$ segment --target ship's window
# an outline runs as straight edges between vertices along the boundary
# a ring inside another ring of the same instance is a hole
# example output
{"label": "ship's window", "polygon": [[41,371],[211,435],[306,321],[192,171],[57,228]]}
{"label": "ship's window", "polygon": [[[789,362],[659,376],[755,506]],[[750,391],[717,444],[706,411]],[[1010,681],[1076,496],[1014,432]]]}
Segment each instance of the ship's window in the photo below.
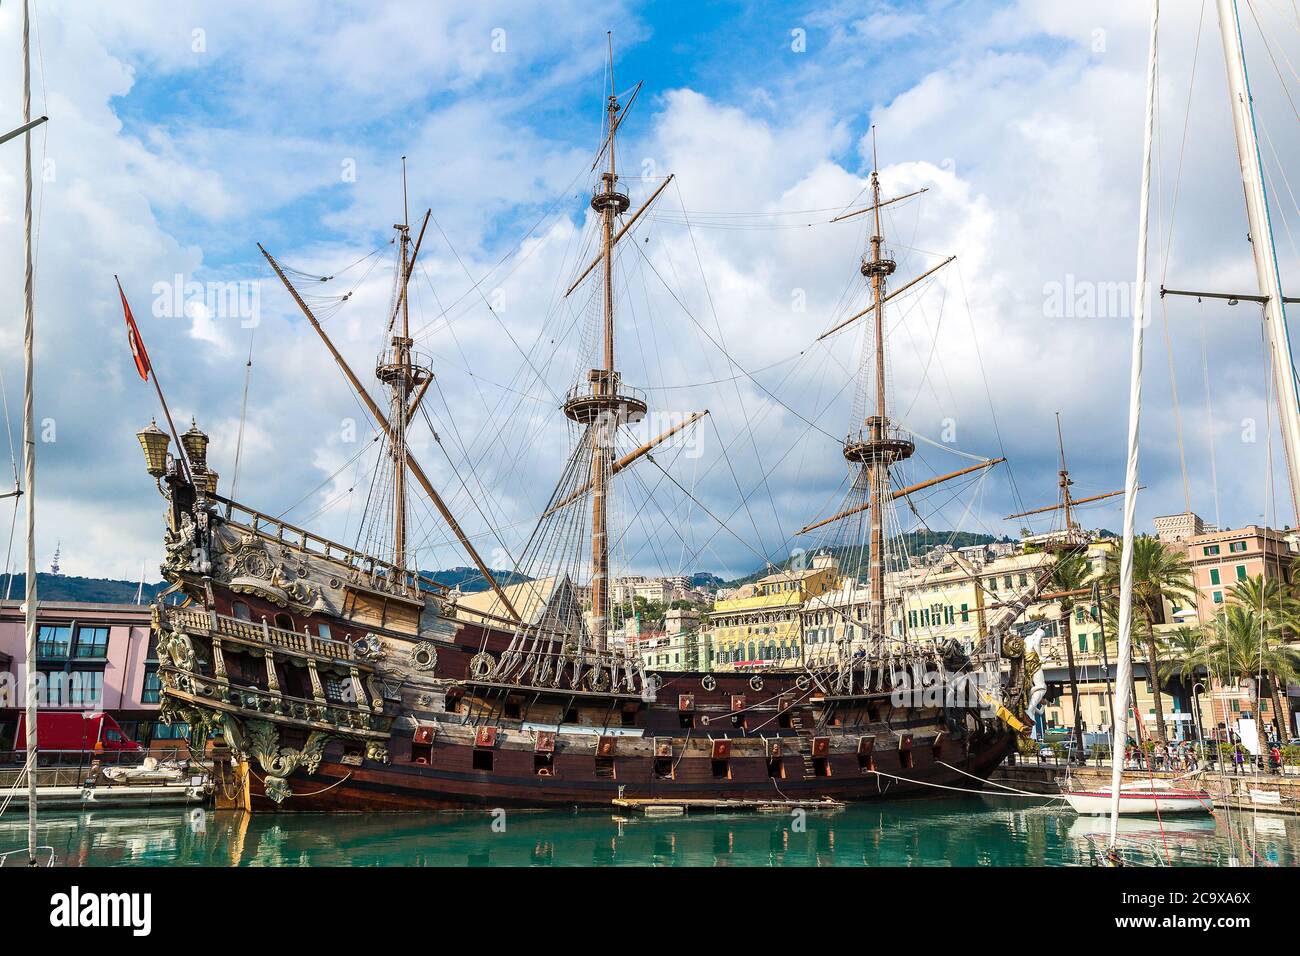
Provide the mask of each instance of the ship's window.
{"label": "ship's window", "polygon": [[541,776],[553,776],[553,754],[547,753],[538,753],[534,755],[534,770],[536,775]]}
{"label": "ship's window", "polygon": [[815,777],[827,777],[831,776],[831,769],[827,757],[814,757],[812,760],[813,769]]}
{"label": "ship's window", "polygon": [[282,629],[291,631],[295,630],[293,619],[288,614],[282,613],[275,614],[275,626]]}
{"label": "ship's window", "polygon": [[783,711],[778,714],[777,719],[778,728],[791,728],[791,715],[789,711]]}
{"label": "ship's window", "polygon": [[327,700],[336,703],[346,703],[351,692],[351,688],[348,682],[343,679],[332,676],[323,676],[323,687]]}
{"label": "ship's window", "polygon": [[460,710],[461,696],[457,694],[448,693],[444,700],[444,708],[447,713],[458,713]]}
{"label": "ship's window", "polygon": [[428,765],[431,761],[431,753],[432,745],[429,743],[413,743],[411,750],[411,761],[417,764]]}
{"label": "ship's window", "polygon": [[691,713],[679,713],[680,724],[683,729],[689,729],[694,727],[694,715]]}
{"label": "ship's window", "polygon": [[503,714],[506,719],[520,719],[521,715],[521,701],[516,698],[507,698],[503,706]]}
{"label": "ship's window", "polygon": [[874,759],[871,753],[864,754],[860,753],[858,756],[858,762],[860,773],[866,774],[875,771]]}
{"label": "ship's window", "polygon": [[240,620],[252,622],[252,614],[248,605],[244,602],[240,601],[235,601],[232,606],[232,612],[234,617]]}
{"label": "ship's window", "polygon": [[768,774],[770,778],[777,779],[785,779],[785,773],[782,758],[777,757],[767,761]]}
{"label": "ship's window", "polygon": [[911,769],[913,766],[913,761],[912,752],[909,750],[899,752],[899,761],[901,769]]}
{"label": "ship's window", "polygon": [[566,710],[563,721],[565,723],[578,723],[578,712],[576,708],[570,708]]}
{"label": "ship's window", "polygon": [[595,759],[595,777],[611,779],[616,776],[614,758],[610,756],[597,756]]}
{"label": "ship's window", "polygon": [[711,761],[712,767],[712,777],[720,779],[730,779],[730,775],[729,760],[724,760],[715,759]]}
{"label": "ship's window", "polygon": [[632,710],[625,710],[620,713],[621,726],[626,727],[634,727],[636,724],[636,712]]}
{"label": "ship's window", "polygon": [[475,749],[473,752],[472,767],[474,770],[485,771],[489,771],[493,770],[494,752],[490,750]]}
{"label": "ship's window", "polygon": [[673,779],[673,763],[671,757],[661,756],[654,759],[654,774],[656,778],[663,779]]}
{"label": "ship's window", "polygon": [[316,626],[317,631],[317,635],[321,638],[328,640],[332,638],[332,633],[329,624],[324,622],[318,622]]}

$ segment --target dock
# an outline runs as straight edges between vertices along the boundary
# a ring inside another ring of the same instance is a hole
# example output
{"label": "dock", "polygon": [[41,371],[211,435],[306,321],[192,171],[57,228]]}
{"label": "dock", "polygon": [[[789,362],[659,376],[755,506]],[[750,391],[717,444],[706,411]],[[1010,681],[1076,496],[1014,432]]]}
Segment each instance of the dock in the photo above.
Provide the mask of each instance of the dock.
{"label": "dock", "polygon": [[[37,786],[37,804],[40,809],[77,809],[191,805],[208,803],[210,797],[205,787],[182,784],[155,784],[151,785],[77,786]],[[20,788],[5,796],[13,809],[26,806],[27,790]]]}
{"label": "dock", "polygon": [[827,798],[815,799],[781,799],[635,798],[617,797],[612,802],[613,806],[623,809],[642,810],[646,816],[680,816],[695,812],[727,813],[744,812],[771,813],[788,813],[795,810],[802,810],[814,812],[832,812],[842,810],[846,803]]}

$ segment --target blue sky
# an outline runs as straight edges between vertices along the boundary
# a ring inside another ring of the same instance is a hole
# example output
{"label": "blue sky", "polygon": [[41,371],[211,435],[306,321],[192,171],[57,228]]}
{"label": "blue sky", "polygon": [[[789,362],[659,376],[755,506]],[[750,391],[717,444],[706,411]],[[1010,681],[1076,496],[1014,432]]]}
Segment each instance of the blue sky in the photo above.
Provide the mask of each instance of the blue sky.
{"label": "blue sky", "polygon": [[[496,563],[508,560],[557,479],[568,436],[552,402],[581,372],[586,305],[555,297],[589,241],[590,158],[600,136],[606,29],[614,31],[617,87],[646,84],[620,144],[620,166],[636,199],[671,172],[678,177],[620,257],[619,347],[624,374],[671,414],[709,407],[712,421],[672,455],[674,474],[696,498],[669,497],[653,469],[626,482],[623,570],[743,572],[800,544],[791,532],[831,508],[847,477],[834,440],[851,422],[858,330],[813,348],[811,339],[865,295],[855,268],[865,235],[860,223],[831,227],[828,214],[860,196],[869,167],[868,129],[878,123],[885,191],[930,190],[885,218],[902,277],[956,254],[958,263],[899,305],[890,333],[892,409],[909,427],[936,441],[953,422],[948,452],[924,444],[912,478],[1004,452],[1012,463],[954,498],[927,499],[929,526],[1016,534],[1003,515],[1055,496],[1054,412],[1062,410],[1080,495],[1120,485],[1129,335],[1125,315],[1051,312],[1051,289],[1110,286],[1132,280],[1147,8],[1141,3],[845,2],[779,6],[733,3],[584,5],[343,3],[139,3],[123,9],[40,0],[36,105],[54,118],[35,146],[48,171],[41,185],[39,416],[55,423],[57,438],[42,447],[42,554],[61,541],[67,571],[133,577],[160,557],[159,502],[139,466],[133,433],[156,412],[152,390],[132,378],[111,276],[120,273],[178,418],[196,417],[213,433],[213,461],[230,476],[250,331],[233,315],[156,315],[159,283],[256,283],[260,296],[239,498],[354,544],[366,492],[355,443],[340,437],[357,407],[324,351],[255,251],[259,240],[290,266],[341,278],[308,292],[326,294],[361,275],[342,268],[378,250],[382,261],[326,323],[355,368],[372,365],[388,295],[387,244],[400,212],[400,155],[409,156],[412,219],[431,207],[435,218],[413,300],[421,342],[439,374],[434,423],[454,447],[448,460],[422,425],[416,450]],[[1269,423],[1256,317],[1224,306],[1177,303],[1157,315],[1149,335],[1142,520],[1186,506],[1162,325],[1168,317],[1193,508],[1212,521],[1290,523]],[[1213,3],[1197,46],[1197,4],[1166,5],[1154,257],[1172,284],[1238,290],[1253,286]],[[1295,85],[1268,64],[1300,62],[1300,23],[1271,5],[1255,4],[1270,45],[1246,22],[1261,123],[1277,156],[1296,155]],[[18,291],[20,150],[0,154],[0,287]],[[1299,219],[1283,167],[1267,155],[1285,275],[1294,272]],[[20,300],[12,290],[0,329],[5,395],[17,409]],[[467,563],[420,505],[421,565]],[[17,11],[0,9],[0,60],[16,63]],[[0,85],[0,116],[17,121],[16,75]],[[1088,524],[1117,527],[1117,505],[1087,512]],[[701,508],[736,518],[722,534]],[[474,494],[455,476],[474,462]]]}

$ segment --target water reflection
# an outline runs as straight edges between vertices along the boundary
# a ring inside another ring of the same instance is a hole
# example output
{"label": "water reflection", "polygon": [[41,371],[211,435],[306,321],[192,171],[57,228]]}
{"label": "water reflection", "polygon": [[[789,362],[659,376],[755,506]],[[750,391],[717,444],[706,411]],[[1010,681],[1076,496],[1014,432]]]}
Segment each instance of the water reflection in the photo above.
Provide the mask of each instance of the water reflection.
{"label": "water reflection", "polygon": [[[1006,807],[975,800],[944,800],[865,806],[803,818],[765,814],[652,818],[604,813],[511,812],[502,819],[487,813],[256,816],[171,809],[45,814],[39,842],[52,844],[69,865],[155,865],[264,866],[346,865],[475,866],[871,866],[1088,865],[1098,861],[1110,831],[1106,818],[1080,818],[1058,806]],[[1225,866],[1233,857],[1243,864],[1295,865],[1300,859],[1300,822],[1290,817],[1220,813],[1213,817],[1121,820],[1120,837],[1124,854],[1134,862]],[[16,817],[0,822],[0,850],[25,843],[24,821]]]}

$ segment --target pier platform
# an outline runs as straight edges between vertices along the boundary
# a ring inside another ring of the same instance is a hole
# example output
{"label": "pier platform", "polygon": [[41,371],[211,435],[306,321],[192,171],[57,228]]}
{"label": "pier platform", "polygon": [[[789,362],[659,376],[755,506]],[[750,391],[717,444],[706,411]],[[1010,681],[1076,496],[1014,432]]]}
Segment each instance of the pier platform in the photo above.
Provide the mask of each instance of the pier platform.
{"label": "pier platform", "polygon": [[639,809],[647,816],[678,816],[699,812],[722,813],[748,812],[765,813],[787,813],[797,809],[816,812],[838,811],[844,808],[844,802],[827,799],[807,800],[756,799],[724,799],[628,798],[618,797],[611,802],[614,806],[623,809]]}

